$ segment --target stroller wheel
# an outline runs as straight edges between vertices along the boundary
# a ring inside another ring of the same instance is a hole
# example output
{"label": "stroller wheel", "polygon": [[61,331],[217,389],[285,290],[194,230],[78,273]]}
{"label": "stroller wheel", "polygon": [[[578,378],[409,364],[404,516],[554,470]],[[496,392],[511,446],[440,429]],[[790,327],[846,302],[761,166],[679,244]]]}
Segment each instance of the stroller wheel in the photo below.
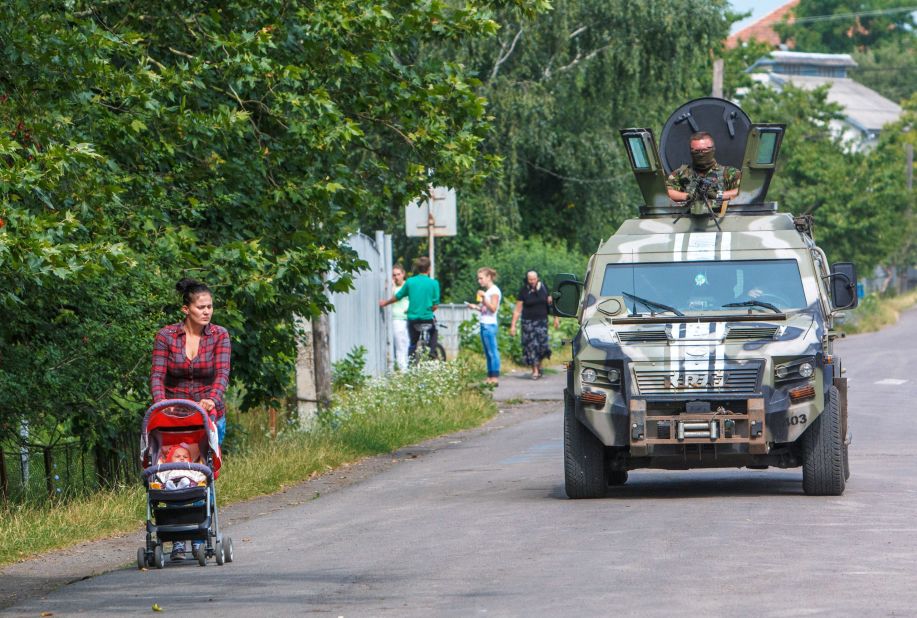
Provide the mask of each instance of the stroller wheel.
{"label": "stroller wheel", "polygon": [[140,547],[137,552],[137,561],[138,569],[143,569],[147,566],[146,551],[145,547]]}
{"label": "stroller wheel", "polygon": [[233,552],[233,545],[231,537],[226,536],[222,543],[224,560],[227,564],[233,562],[234,557]]}
{"label": "stroller wheel", "polygon": [[165,564],[165,557],[163,553],[162,545],[160,544],[154,548],[153,557],[153,562],[154,566],[158,569],[164,568]]}
{"label": "stroller wheel", "polygon": [[215,560],[217,565],[222,566],[224,563],[224,549],[222,541],[216,541],[215,546],[214,544]]}
{"label": "stroller wheel", "polygon": [[194,553],[198,561],[198,564],[202,567],[206,566],[207,551],[205,546],[201,545]]}

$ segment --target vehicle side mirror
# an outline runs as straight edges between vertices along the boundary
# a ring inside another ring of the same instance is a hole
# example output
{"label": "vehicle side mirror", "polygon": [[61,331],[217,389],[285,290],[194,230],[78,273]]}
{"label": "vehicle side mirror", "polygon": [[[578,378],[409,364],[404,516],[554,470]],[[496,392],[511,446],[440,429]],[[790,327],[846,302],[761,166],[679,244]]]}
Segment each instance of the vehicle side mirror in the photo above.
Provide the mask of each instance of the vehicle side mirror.
{"label": "vehicle side mirror", "polygon": [[835,309],[850,309],[854,308],[858,305],[857,284],[857,278],[855,264],[851,262],[839,262],[831,265],[830,286],[832,303]]}
{"label": "vehicle side mirror", "polygon": [[583,285],[581,282],[570,279],[557,282],[556,290],[553,297],[553,302],[554,314],[563,317],[576,317],[580,302]]}

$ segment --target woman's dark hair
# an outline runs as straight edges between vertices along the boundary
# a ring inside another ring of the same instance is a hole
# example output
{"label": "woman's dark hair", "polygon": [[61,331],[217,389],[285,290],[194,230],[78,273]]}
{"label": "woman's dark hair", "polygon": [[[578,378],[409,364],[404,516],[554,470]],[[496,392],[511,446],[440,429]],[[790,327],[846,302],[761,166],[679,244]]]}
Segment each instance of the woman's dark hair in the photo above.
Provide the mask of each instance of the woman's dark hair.
{"label": "woman's dark hair", "polygon": [[187,278],[183,278],[175,286],[176,290],[181,294],[183,305],[187,306],[191,304],[196,296],[203,293],[212,294],[210,288],[205,284],[196,280]]}

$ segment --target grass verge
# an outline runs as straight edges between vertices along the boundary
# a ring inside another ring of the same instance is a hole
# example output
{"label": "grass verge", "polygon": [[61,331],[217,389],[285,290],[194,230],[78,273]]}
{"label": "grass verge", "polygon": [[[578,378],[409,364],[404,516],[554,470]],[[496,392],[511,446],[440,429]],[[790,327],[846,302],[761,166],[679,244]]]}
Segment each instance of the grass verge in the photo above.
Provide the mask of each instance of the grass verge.
{"label": "grass verge", "polygon": [[[249,439],[243,453],[226,456],[219,482],[219,501],[222,505],[280,491],[283,487],[364,457],[386,452],[433,437],[480,425],[495,413],[496,407],[484,390],[472,387],[473,377],[466,363],[428,363],[387,379],[372,380],[361,389],[341,394],[332,409],[322,414],[316,427],[310,432],[297,431],[290,423],[273,439],[260,427],[248,426]],[[68,501],[38,506],[29,504],[0,507],[0,567],[49,551],[137,530],[145,518],[145,493],[141,486],[132,486],[102,492]]]}
{"label": "grass verge", "polygon": [[841,330],[848,334],[852,334],[877,331],[898,321],[901,312],[917,303],[917,289],[908,293],[897,296],[882,296],[875,294],[870,294],[861,300],[857,308],[848,312],[848,321],[841,326]]}

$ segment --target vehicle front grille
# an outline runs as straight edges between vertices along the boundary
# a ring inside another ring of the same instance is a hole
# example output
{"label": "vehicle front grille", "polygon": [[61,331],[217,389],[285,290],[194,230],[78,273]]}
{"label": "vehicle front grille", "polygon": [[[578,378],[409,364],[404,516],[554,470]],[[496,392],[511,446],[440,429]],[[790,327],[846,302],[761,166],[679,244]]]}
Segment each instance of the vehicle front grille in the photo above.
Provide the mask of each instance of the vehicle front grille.
{"label": "vehicle front grille", "polygon": [[667,341],[668,337],[665,329],[654,329],[651,330],[618,331],[617,335],[620,341],[624,343],[644,342]]}
{"label": "vehicle front grille", "polygon": [[760,364],[746,364],[726,367],[722,369],[697,371],[688,369],[664,370],[657,367],[634,367],[637,389],[640,395],[691,395],[704,394],[725,395],[741,397],[755,395],[759,392]]}
{"label": "vehicle front grille", "polygon": [[779,326],[737,326],[739,327],[730,326],[726,336],[726,340],[748,340],[773,339],[778,330]]}

